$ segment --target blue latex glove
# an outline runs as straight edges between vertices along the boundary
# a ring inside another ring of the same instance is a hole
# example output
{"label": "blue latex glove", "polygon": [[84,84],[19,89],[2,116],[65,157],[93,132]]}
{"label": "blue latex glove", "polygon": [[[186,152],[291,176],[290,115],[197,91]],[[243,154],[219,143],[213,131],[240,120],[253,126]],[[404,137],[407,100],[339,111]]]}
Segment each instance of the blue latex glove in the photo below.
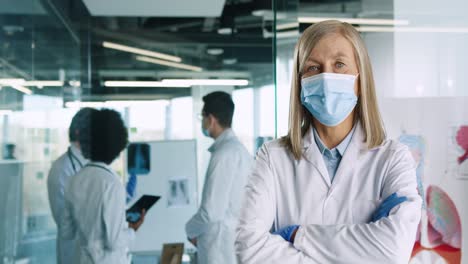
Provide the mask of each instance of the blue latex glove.
{"label": "blue latex glove", "polygon": [[299,225],[290,225],[292,226],[288,226],[281,229],[272,233],[272,234],[279,235],[284,239],[289,242],[292,242],[292,234],[295,233],[293,232],[299,228]]}
{"label": "blue latex glove", "polygon": [[137,183],[137,177],[135,173],[131,173],[128,181],[126,186],[127,196],[127,200],[126,198],[127,203],[134,197],[136,189]]}
{"label": "blue latex glove", "polygon": [[374,213],[372,217],[372,222],[375,222],[379,220],[384,217],[388,217],[389,214],[392,209],[396,206],[407,200],[407,196],[398,197],[396,193],[393,193],[393,194],[386,198],[380,205]]}
{"label": "blue latex glove", "polygon": [[128,212],[126,215],[127,222],[134,223],[138,222],[140,220],[141,216],[141,214],[137,212]]}

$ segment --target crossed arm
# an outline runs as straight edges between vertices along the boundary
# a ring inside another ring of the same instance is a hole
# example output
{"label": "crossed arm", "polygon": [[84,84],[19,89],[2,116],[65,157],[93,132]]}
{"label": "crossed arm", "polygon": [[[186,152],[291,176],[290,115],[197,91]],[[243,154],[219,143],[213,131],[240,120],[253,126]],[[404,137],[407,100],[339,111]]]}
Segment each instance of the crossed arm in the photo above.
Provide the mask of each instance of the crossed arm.
{"label": "crossed arm", "polygon": [[421,199],[416,190],[416,178],[411,156],[407,150],[396,154],[389,169],[382,191],[382,197],[390,197],[394,192],[408,199],[395,207],[388,216],[371,223],[348,225],[305,225],[298,228],[293,244],[282,237],[269,232],[274,220],[276,212],[276,206],[270,201],[275,201],[272,174],[266,149],[262,149],[257,156],[257,162],[246,189],[246,194],[237,232],[236,245],[236,252],[240,263],[384,263],[407,263],[415,240],[416,229],[420,219]]}

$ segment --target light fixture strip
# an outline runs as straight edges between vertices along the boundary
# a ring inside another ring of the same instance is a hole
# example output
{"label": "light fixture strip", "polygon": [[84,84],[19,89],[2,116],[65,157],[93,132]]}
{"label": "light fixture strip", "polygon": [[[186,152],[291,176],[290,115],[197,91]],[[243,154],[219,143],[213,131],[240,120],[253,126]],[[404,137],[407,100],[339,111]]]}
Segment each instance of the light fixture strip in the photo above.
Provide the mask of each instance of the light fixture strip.
{"label": "light fixture strip", "polygon": [[277,30],[281,30],[297,28],[299,27],[299,23],[297,22],[292,22],[290,23],[286,23],[277,25],[276,28]]}
{"label": "light fixture strip", "polygon": [[187,88],[193,86],[247,86],[249,83],[249,81],[244,79],[165,79],[161,81],[121,81],[117,80],[113,81],[104,81],[104,86],[107,87],[168,87]]}
{"label": "light fixture strip", "polygon": [[199,85],[212,86],[247,86],[249,83],[249,81],[244,79],[163,79],[162,82],[163,84],[184,85],[195,86]]}
{"label": "light fixture strip", "polygon": [[31,86],[35,86],[41,88],[47,86],[63,86],[64,82],[63,81],[47,80],[42,80],[26,81],[25,79],[19,78],[3,78],[5,79],[0,79],[0,85],[8,86],[13,85],[17,85],[29,87]]}
{"label": "light fixture strip", "polygon": [[19,85],[12,84],[8,86],[10,86],[10,87],[28,95],[29,95],[33,94],[32,90],[29,89],[23,86]]}
{"label": "light fixture strip", "polygon": [[8,86],[11,85],[24,85],[22,84],[26,81],[24,79],[18,78],[4,78],[0,79],[0,85]]}
{"label": "light fixture strip", "polygon": [[103,102],[93,102],[75,101],[69,101],[71,102],[66,102],[65,105],[68,108],[83,107],[87,107],[98,108],[105,107],[105,103]]}
{"label": "light fixture strip", "polygon": [[277,32],[276,35],[277,38],[296,38],[300,36],[300,34],[298,30],[291,30],[287,31]]}
{"label": "light fixture strip", "polygon": [[104,84],[105,87],[170,87],[185,88],[189,87],[188,85],[174,84],[170,84],[164,83],[157,81],[105,81]]}
{"label": "light fixture strip", "polygon": [[168,106],[169,102],[170,101],[164,100],[112,100],[110,101],[73,101],[67,102],[66,101],[65,106],[70,108],[79,107],[93,107],[97,108],[108,107],[127,107],[139,105],[149,105],[155,103],[163,103]]}
{"label": "light fixture strip", "polygon": [[167,106],[168,104],[169,106],[169,101],[167,100],[113,100],[111,101],[106,101],[104,102],[105,106],[110,107],[127,107],[141,105],[149,105],[157,103],[162,103]]}
{"label": "light fixture strip", "polygon": [[142,49],[128,46],[110,42],[106,41],[105,41],[101,44],[106,48],[113,49],[122,51],[141,55],[158,58],[169,61],[176,62],[180,62],[183,60],[179,57],[170,55],[158,52]]}
{"label": "light fixture strip", "polygon": [[367,27],[357,27],[356,29],[361,32],[400,32],[423,33],[468,33],[468,28],[456,27],[443,27],[439,28],[435,27],[376,27],[369,26]]}
{"label": "light fixture strip", "polygon": [[45,87],[59,87],[64,85],[64,82],[62,81],[25,81],[25,82],[21,84],[24,86],[28,86]]}
{"label": "light fixture strip", "polygon": [[137,56],[136,59],[140,61],[156,64],[172,67],[177,68],[194,71],[199,72],[201,72],[203,69],[200,67],[190,65],[186,64],[179,63],[166,61],[148,57],[142,56]]}
{"label": "light fixture strip", "polygon": [[337,20],[351,24],[366,25],[378,25],[385,26],[383,25],[392,26],[396,26],[409,25],[409,21],[407,20],[384,19],[377,19],[355,18],[342,18],[336,17],[338,18],[326,17],[299,17],[298,20],[299,23],[306,23],[304,24],[316,23],[327,20]]}

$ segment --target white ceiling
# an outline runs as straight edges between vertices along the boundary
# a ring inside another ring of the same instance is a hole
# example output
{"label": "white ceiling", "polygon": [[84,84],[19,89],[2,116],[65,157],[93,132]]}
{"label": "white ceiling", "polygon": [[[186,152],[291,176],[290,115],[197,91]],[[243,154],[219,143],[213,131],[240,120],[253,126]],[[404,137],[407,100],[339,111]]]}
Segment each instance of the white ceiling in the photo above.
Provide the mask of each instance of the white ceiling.
{"label": "white ceiling", "polygon": [[89,11],[94,16],[125,16],[148,17],[219,17],[221,14],[226,0],[141,0],[83,0]]}
{"label": "white ceiling", "polygon": [[42,14],[46,14],[46,13],[39,1],[23,0],[0,0],[0,14],[16,14],[29,15]]}

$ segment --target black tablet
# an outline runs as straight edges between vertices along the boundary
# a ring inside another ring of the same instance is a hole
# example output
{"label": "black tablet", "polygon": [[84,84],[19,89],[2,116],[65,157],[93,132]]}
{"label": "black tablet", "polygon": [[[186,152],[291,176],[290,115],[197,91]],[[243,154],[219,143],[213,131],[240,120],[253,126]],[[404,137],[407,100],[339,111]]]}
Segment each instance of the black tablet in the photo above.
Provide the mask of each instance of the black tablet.
{"label": "black tablet", "polygon": [[128,222],[135,222],[139,221],[140,217],[140,214],[144,208],[146,212],[161,198],[161,196],[145,195],[143,195],[139,200],[128,209],[126,211],[126,217]]}

